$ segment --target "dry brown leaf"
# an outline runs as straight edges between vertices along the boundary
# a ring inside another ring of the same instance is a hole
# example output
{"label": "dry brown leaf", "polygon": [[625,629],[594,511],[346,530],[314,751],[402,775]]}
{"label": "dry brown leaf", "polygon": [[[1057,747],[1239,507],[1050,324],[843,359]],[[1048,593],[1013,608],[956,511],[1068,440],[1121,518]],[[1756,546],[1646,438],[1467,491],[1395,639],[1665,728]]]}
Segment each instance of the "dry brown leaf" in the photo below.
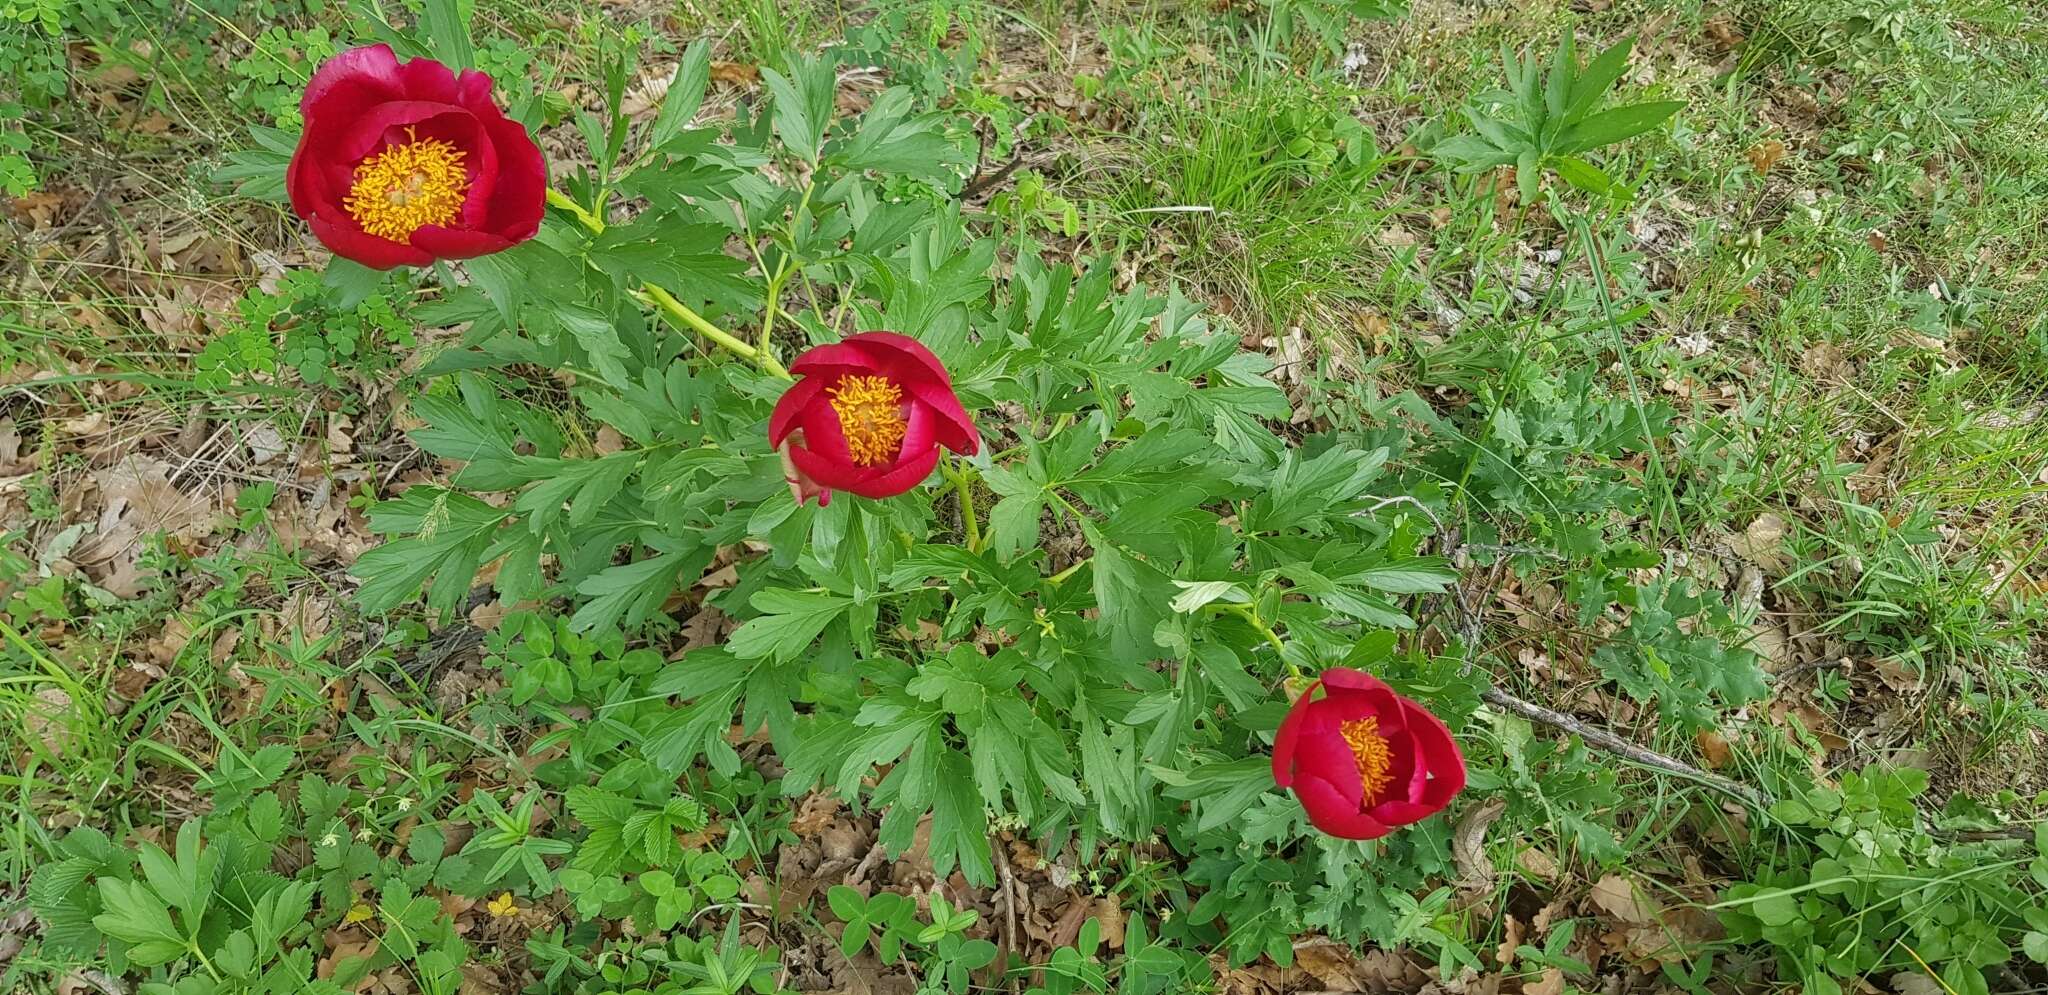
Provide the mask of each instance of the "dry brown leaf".
{"label": "dry brown leaf", "polygon": [[836,795],[813,791],[805,796],[799,805],[797,814],[791,820],[790,829],[802,839],[816,835],[827,827],[843,808],[843,803]]}
{"label": "dry brown leaf", "polygon": [[1855,372],[1854,364],[1842,349],[1830,343],[1822,342],[1809,347],[1802,353],[1800,364],[1803,371],[1812,378],[1830,382],[1847,382]]}
{"label": "dry brown leaf", "polygon": [[740,86],[750,86],[758,82],[760,78],[759,68],[753,65],[722,60],[713,60],[710,69],[711,81]]}
{"label": "dry brown leaf", "polygon": [[1522,989],[1523,995],[1562,995],[1564,988],[1564,979],[1561,969],[1552,967],[1544,969],[1538,981],[1531,983],[1525,982]]}
{"label": "dry brown leaf", "polygon": [[1784,541],[1789,531],[1789,525],[1784,518],[1774,513],[1767,513],[1758,517],[1741,534],[1730,538],[1729,545],[1737,555],[1771,573],[1782,573],[1789,563],[1784,550]]}
{"label": "dry brown leaf", "polygon": [[1314,942],[1295,950],[1296,965],[1314,977],[1324,989],[1334,992],[1354,993],[1366,991],[1364,980],[1354,974],[1355,963],[1349,949],[1332,942]]}
{"label": "dry brown leaf", "polygon": [[1751,625],[1752,638],[1749,647],[1763,663],[1766,672],[1777,673],[1792,663],[1790,652],[1791,640],[1789,631],[1784,625],[1759,620]]}
{"label": "dry brown leaf", "polygon": [[1761,176],[1769,173],[1786,154],[1788,148],[1783,141],[1773,138],[1759,142],[1748,149],[1744,154],[1754,171]]}
{"label": "dry brown leaf", "polygon": [[1596,907],[1628,925],[1643,926],[1661,922],[1662,910],[1658,903],[1635,887],[1629,879],[1618,874],[1610,874],[1603,877],[1593,885],[1588,897]]}
{"label": "dry brown leaf", "polygon": [[1887,981],[1896,995],[1948,995],[1944,986],[1928,975],[1918,972],[1906,971],[1892,974]]}
{"label": "dry brown leaf", "polygon": [[1732,761],[1732,749],[1727,739],[1716,730],[1701,730],[1696,736],[1696,743],[1709,768],[1720,769]]}
{"label": "dry brown leaf", "polygon": [[1488,828],[1506,809],[1505,799],[1495,798],[1471,809],[1458,821],[1452,840],[1452,854],[1459,873],[1459,887],[1471,891],[1484,891],[1491,888],[1494,880],[1494,868],[1485,851],[1485,835]]}
{"label": "dry brown leaf", "polygon": [[1510,913],[1505,916],[1503,939],[1494,952],[1496,963],[1504,968],[1512,966],[1515,960],[1516,952],[1524,938],[1524,925],[1517,917]]}
{"label": "dry brown leaf", "polygon": [[107,424],[106,414],[102,411],[93,411],[80,416],[64,419],[58,422],[59,433],[66,435],[87,435],[99,433],[104,430]]}
{"label": "dry brown leaf", "polygon": [[1522,871],[1530,876],[1547,882],[1556,880],[1560,872],[1557,860],[1541,847],[1529,846],[1519,851],[1516,858],[1517,865]]}
{"label": "dry brown leaf", "polygon": [[88,571],[102,588],[124,599],[139,595],[154,574],[145,572],[139,564],[145,535],[162,533],[188,543],[212,533],[216,517],[211,493],[186,493],[169,483],[169,465],[154,458],[132,453],[114,465],[94,473],[92,478],[103,501],[96,533],[73,549],[70,558]]}
{"label": "dry brown leaf", "polygon": [[1295,952],[1297,967],[1312,976],[1326,992],[1383,994],[1416,992],[1429,982],[1429,977],[1400,953],[1376,948],[1362,951],[1318,937],[1309,937],[1298,943]]}
{"label": "dry brown leaf", "polygon": [[1922,676],[1913,666],[1896,658],[1882,658],[1871,662],[1871,666],[1880,680],[1886,687],[1895,692],[1908,693],[1919,690],[1922,682]]}
{"label": "dry brown leaf", "polygon": [[1108,896],[1096,899],[1096,917],[1099,923],[1101,940],[1110,949],[1120,950],[1124,948],[1127,920],[1127,915],[1116,898]]}
{"label": "dry brown leaf", "polygon": [[24,730],[32,740],[39,741],[52,756],[62,758],[71,744],[73,735],[69,720],[74,704],[69,694],[61,688],[50,687],[38,690],[25,704],[21,718]]}

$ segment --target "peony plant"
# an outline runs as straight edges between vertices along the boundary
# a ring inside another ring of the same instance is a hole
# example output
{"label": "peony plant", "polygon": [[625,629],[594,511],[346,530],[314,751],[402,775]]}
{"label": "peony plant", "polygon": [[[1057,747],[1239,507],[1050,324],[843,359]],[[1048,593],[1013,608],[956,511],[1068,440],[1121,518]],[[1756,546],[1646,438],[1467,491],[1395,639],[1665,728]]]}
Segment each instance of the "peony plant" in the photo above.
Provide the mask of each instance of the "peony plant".
{"label": "peony plant", "polygon": [[[389,538],[355,564],[363,609],[388,612],[420,597],[450,613],[481,583],[518,619],[562,604],[572,630],[666,645],[680,615],[715,610],[738,628],[620,686],[606,719],[631,759],[671,780],[700,764],[727,774],[740,766],[727,729],[762,730],[785,765],[784,791],[824,790],[882,811],[881,843],[901,853],[926,817],[936,870],[993,882],[991,837],[999,831],[1092,853],[1158,836],[1224,876],[1265,849],[1319,848],[1357,873],[1370,841],[1437,816],[1467,783],[1451,724],[1394,687],[1452,687],[1452,715],[1473,703],[1455,661],[1387,651],[1411,621],[1404,599],[1443,591],[1454,574],[1416,549],[1428,517],[1387,498],[1386,452],[1346,425],[1303,439],[1269,361],[1183,298],[1118,287],[1112,265],[1052,265],[959,206],[974,137],[906,87],[864,94],[865,112],[843,115],[833,64],[804,57],[767,69],[731,119],[700,118],[710,53],[702,42],[686,52],[653,118],[635,122],[614,106],[578,122],[594,163],[549,174],[531,134],[503,115],[484,74],[370,45],[338,55],[314,75],[286,187],[314,236],[340,256],[380,269],[463,259],[419,317],[466,331],[424,364],[415,443],[457,467],[448,485],[418,483],[372,507],[370,524]],[[1366,922],[1385,910],[1368,895],[1318,884],[1335,864],[1286,864],[1333,922]],[[572,428],[534,401],[536,368],[569,392]],[[579,902],[601,909],[618,888],[578,877]],[[576,692],[554,679],[521,684],[544,703]],[[1306,669],[1323,675],[1290,709],[1283,689]],[[549,765],[557,791],[577,788],[576,766]],[[1447,860],[1436,832],[1401,846],[1428,850]],[[620,443],[601,451],[578,441],[608,429]]]}

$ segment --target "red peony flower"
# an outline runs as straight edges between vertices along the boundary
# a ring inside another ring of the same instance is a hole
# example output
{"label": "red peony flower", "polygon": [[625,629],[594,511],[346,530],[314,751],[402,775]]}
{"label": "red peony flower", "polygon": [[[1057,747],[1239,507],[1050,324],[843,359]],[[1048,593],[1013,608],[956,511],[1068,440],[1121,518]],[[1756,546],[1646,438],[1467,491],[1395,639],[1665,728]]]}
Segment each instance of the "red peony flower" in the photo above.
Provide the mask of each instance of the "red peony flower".
{"label": "red peony flower", "polygon": [[769,424],[769,443],[781,451],[792,494],[799,503],[815,496],[821,506],[828,504],[833,490],[844,490],[863,497],[882,498],[904,493],[928,477],[940,458],[940,445],[964,455],[979,451],[978,433],[953,390],[949,376],[936,356],[916,340],[893,332],[877,331],[852,335],[841,342],[809,349],[789,366],[800,378],[777,402]]}
{"label": "red peony flower", "polygon": [[1466,785],[1466,769],[1461,753],[1443,722],[1414,701],[1400,695],[1370,675],[1352,669],[1331,668],[1295,702],[1277,732],[1272,763],[1273,776],[1279,787],[1292,789],[1314,826],[1332,835],[1350,839],[1373,839],[1438,812]]}
{"label": "red peony flower", "polygon": [[535,235],[543,213],[547,180],[544,159],[524,127],[507,119],[492,99],[492,80],[484,73],[466,69],[459,76],[430,58],[400,63],[386,44],[347,50],[324,62],[309,81],[301,102],[305,128],[288,168],[286,185],[294,212],[307,221],[317,238],[336,254],[376,269],[487,255],[510,247]]}

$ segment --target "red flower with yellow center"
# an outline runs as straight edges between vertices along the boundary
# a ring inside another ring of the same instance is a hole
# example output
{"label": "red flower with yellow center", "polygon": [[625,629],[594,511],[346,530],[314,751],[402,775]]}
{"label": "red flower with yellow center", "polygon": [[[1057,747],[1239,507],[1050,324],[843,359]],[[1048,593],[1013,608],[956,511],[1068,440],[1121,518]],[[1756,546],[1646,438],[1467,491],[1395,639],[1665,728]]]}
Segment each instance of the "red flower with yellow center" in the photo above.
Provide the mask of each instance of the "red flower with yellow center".
{"label": "red flower with yellow center", "polygon": [[524,127],[507,119],[493,101],[491,77],[471,69],[458,74],[430,58],[399,62],[389,47],[382,44],[347,50],[319,66],[300,101],[306,125],[287,171],[287,189],[294,211],[308,223],[316,237],[338,255],[377,269],[480,256],[508,248],[536,234],[545,204],[546,163]]}
{"label": "red flower with yellow center", "polygon": [[928,477],[936,466],[942,447],[968,455],[979,450],[979,436],[938,358],[915,339],[888,331],[854,334],[839,343],[815,347],[800,355],[789,370],[800,378],[777,402],[769,424],[769,442],[782,452],[786,478],[798,503],[816,497],[822,507],[836,489],[872,499],[905,493]]}
{"label": "red flower with yellow center", "polygon": [[1276,735],[1272,766],[1276,784],[1295,793],[1313,825],[1331,835],[1352,839],[1374,839],[1440,811],[1466,785],[1466,768],[1459,749],[1443,722],[1414,701],[1400,695],[1369,674],[1345,668],[1331,668],[1294,703]]}

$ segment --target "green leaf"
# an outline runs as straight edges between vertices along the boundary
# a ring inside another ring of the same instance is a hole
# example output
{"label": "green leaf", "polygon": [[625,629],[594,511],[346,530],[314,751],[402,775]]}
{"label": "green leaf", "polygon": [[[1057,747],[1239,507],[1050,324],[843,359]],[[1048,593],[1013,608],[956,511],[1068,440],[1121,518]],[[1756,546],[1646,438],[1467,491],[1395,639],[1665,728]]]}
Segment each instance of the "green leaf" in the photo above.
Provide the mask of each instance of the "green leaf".
{"label": "green leaf", "polygon": [[82,958],[97,950],[102,942],[100,933],[92,923],[93,914],[97,911],[93,890],[83,886],[102,864],[97,859],[80,856],[38,865],[35,869],[28,888],[28,900],[41,924],[44,947]]}
{"label": "green leaf", "polygon": [[683,553],[663,553],[630,563],[611,566],[585,580],[577,586],[577,592],[591,598],[571,617],[570,628],[577,632],[608,630],[621,624],[632,626],[646,620],[675,589],[680,577],[687,572],[694,576],[710,559],[711,551],[699,549]]}
{"label": "green leaf", "polygon": [[985,887],[994,884],[994,873],[986,815],[966,760],[956,753],[948,752],[941,758],[932,800],[931,855],[935,871],[942,879],[957,866],[970,884]]}
{"label": "green leaf", "polygon": [[469,27],[473,12],[474,0],[426,0],[423,21],[426,35],[436,58],[458,72],[475,66],[475,55]]}
{"label": "green leaf", "polygon": [[1559,156],[1550,163],[1558,175],[1574,187],[1590,194],[1624,201],[1628,199],[1628,190],[1615,184],[1605,172],[1580,158],[1573,156]]}
{"label": "green leaf", "polygon": [[481,289],[485,297],[495,308],[507,329],[517,329],[526,291],[526,280],[520,261],[524,256],[513,250],[476,257],[465,261],[464,267],[475,285]]}
{"label": "green leaf", "polygon": [[389,274],[385,271],[376,270],[340,256],[332,256],[323,274],[323,283],[332,293],[332,303],[339,309],[352,309],[378,291]]}
{"label": "green leaf", "polygon": [[430,578],[437,578],[429,602],[445,615],[451,614],[458,603],[465,598],[483,553],[498,526],[509,514],[466,495],[429,486],[416,486],[394,501],[382,503],[372,513],[373,528],[381,515],[399,517],[416,524],[416,535],[391,540],[362,554],[349,571],[363,582],[357,596],[364,611],[373,614],[388,611],[415,596]]}
{"label": "green leaf", "polygon": [[1589,116],[1566,129],[1556,147],[1558,153],[1575,154],[1623,141],[1654,129],[1685,106],[1683,101],[1658,101],[1613,108]]}
{"label": "green leaf", "polygon": [[649,131],[648,145],[659,149],[677,135],[692,119],[701,105],[702,99],[709,82],[710,60],[710,39],[699,38],[687,48],[671,79],[655,121]]}
{"label": "green leaf", "polygon": [[1629,55],[1635,39],[1631,36],[1620,41],[1603,51],[1588,63],[1573,82],[1568,93],[1564,115],[1567,120],[1576,120],[1594,107],[1603,95],[1627,71]]}
{"label": "green leaf", "polygon": [[1339,578],[1340,583],[1360,585],[1377,590],[1397,594],[1428,594],[1444,592],[1458,577],[1441,558],[1414,558],[1373,566]]}
{"label": "green leaf", "polygon": [[132,944],[160,941],[183,947],[186,938],[173,924],[168,907],[149,887],[141,883],[102,877],[97,882],[104,912],[93,918],[93,925],[107,935]]}
{"label": "green leaf", "polygon": [[866,900],[856,889],[843,885],[834,885],[827,892],[828,905],[834,914],[844,922],[851,923],[862,917],[866,909]]}
{"label": "green leaf", "polygon": [[1249,602],[1252,598],[1241,586],[1229,581],[1190,582],[1174,580],[1173,584],[1182,591],[1169,602],[1169,608],[1178,613],[1190,614],[1217,600],[1239,603]]}
{"label": "green leaf", "polygon": [[600,378],[610,386],[621,389],[631,385],[632,379],[626,365],[633,357],[631,351],[624,343],[609,316],[591,307],[554,300],[550,305],[555,318],[583,349]]}
{"label": "green leaf", "polygon": [[779,661],[790,660],[809,647],[825,627],[851,607],[852,599],[837,594],[770,588],[755,594],[749,603],[764,614],[745,623],[732,634],[727,647],[740,659],[768,658]]}
{"label": "green leaf", "polygon": [[1206,765],[1186,773],[1187,784],[1166,788],[1168,797],[1197,802],[1198,819],[1195,827],[1197,832],[1205,832],[1234,821],[1261,796],[1273,788],[1272,761],[1263,755]]}
{"label": "green leaf", "polygon": [[1766,926],[1784,926],[1802,918],[1797,897],[1787,893],[1784,889],[1772,889],[1753,896],[1748,906],[1751,913]]}
{"label": "green leaf", "polygon": [[809,162],[817,162],[824,134],[831,117],[834,95],[835,71],[831,65],[814,59],[795,57],[789,67],[794,80],[768,68],[762,68],[762,81],[773,97],[773,118],[777,134],[792,153]]}

